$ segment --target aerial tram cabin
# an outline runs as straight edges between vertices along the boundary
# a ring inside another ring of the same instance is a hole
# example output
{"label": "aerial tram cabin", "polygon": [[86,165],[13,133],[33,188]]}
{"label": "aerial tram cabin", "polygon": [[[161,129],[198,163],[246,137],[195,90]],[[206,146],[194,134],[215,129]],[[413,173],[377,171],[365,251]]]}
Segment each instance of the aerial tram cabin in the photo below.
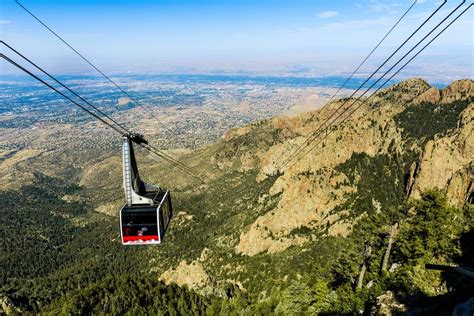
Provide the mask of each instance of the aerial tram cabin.
{"label": "aerial tram cabin", "polygon": [[164,190],[157,186],[149,185],[140,179],[133,148],[132,142],[145,142],[142,137],[136,135],[123,137],[122,153],[123,163],[123,183],[126,199],[126,203],[120,211],[120,224],[122,245],[143,245],[160,244],[163,240],[167,228],[172,215],[172,207],[170,194],[168,190]]}

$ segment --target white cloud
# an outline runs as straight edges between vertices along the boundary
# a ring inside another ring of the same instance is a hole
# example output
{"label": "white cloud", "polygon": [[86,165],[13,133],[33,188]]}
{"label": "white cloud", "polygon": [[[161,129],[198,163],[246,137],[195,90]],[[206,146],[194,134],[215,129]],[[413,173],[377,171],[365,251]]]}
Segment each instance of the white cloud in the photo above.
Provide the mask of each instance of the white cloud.
{"label": "white cloud", "polygon": [[0,25],[6,25],[11,23],[11,21],[7,20],[0,20]]}
{"label": "white cloud", "polygon": [[324,11],[322,12],[321,12],[317,15],[321,18],[329,18],[334,17],[338,15],[338,12],[336,11]]}
{"label": "white cloud", "polygon": [[326,32],[334,32],[336,33],[344,31],[356,32],[365,31],[382,27],[387,27],[391,25],[391,19],[386,17],[378,17],[373,19],[353,20],[349,20],[337,22],[333,22],[320,26],[319,30]]}
{"label": "white cloud", "polygon": [[[408,6],[411,4],[408,2],[388,2],[377,0],[370,0],[370,4],[367,6],[370,11],[378,13],[379,12],[385,12],[389,14],[396,14],[398,9],[402,7]],[[416,2],[421,3],[427,0],[419,0]]]}

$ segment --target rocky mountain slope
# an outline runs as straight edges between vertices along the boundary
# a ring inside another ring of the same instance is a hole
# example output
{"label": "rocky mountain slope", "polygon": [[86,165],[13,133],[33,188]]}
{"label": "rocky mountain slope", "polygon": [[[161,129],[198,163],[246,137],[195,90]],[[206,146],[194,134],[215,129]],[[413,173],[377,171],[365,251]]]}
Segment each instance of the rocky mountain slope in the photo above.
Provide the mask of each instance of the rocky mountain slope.
{"label": "rocky mountain slope", "polygon": [[[175,214],[164,245],[138,250],[148,260],[142,268],[166,283],[176,283],[204,294],[230,298],[237,288],[259,302],[268,300],[273,290],[309,275],[313,278],[326,278],[343,254],[355,225],[377,215],[391,212],[411,198],[417,199],[427,190],[436,188],[447,194],[450,204],[459,207],[474,200],[474,155],[474,80],[458,80],[441,90],[420,79],[410,79],[390,87],[369,98],[353,116],[335,127],[314,149],[286,168],[279,168],[282,162],[317,129],[344,100],[336,100],[325,109],[290,117],[280,117],[256,122],[245,127],[230,130],[216,144],[190,152],[184,150],[171,152],[207,178],[202,184],[141,151],[137,152],[142,178],[171,189]],[[78,228],[98,220],[117,225],[117,211],[123,201],[121,183],[121,168],[118,148],[104,151],[99,155],[95,149],[72,150],[66,145],[54,151],[13,153],[2,158],[0,179],[9,179],[22,173],[34,177],[31,171],[56,177],[77,186],[76,190],[67,190],[62,199],[64,203],[80,203],[93,209],[70,221]],[[113,232],[109,242],[117,243],[118,230]]]}
{"label": "rocky mountain slope", "polygon": [[[250,255],[267,251],[272,252],[281,251],[296,243],[302,243],[309,240],[289,236],[293,229],[307,227],[311,229],[328,227],[328,234],[346,234],[356,218],[365,212],[381,211],[401,201],[403,189],[410,197],[419,197],[421,192],[434,187],[445,190],[455,205],[462,205],[472,193],[473,166],[471,161],[474,156],[473,109],[470,99],[474,94],[474,84],[470,81],[455,82],[441,91],[418,79],[413,79],[394,86],[371,98],[355,115],[329,135],[313,150],[279,176],[268,192],[270,197],[280,196],[277,204],[270,212],[258,217],[248,230],[242,233],[236,251]],[[267,149],[244,154],[240,160],[248,164],[249,156],[258,157],[253,162],[260,171],[256,180],[261,181],[279,172],[277,167],[284,158],[306,139],[307,135],[318,127],[340,102],[335,102],[329,110],[317,115],[317,119],[311,121],[312,113],[289,119],[281,118],[266,122],[280,135],[292,135],[274,143]],[[235,131],[236,136],[227,136],[226,142],[238,141],[246,131]],[[380,162],[381,170],[370,173],[369,164]],[[357,203],[365,199],[366,206],[361,207]]]}
{"label": "rocky mountain slope", "polygon": [[[327,111],[303,114],[295,117],[283,117],[257,122],[249,126],[229,131],[220,142],[184,160],[213,179],[210,183],[180,192],[177,196],[189,201],[186,208],[177,208],[178,212],[169,243],[179,242],[182,232],[189,229],[199,235],[206,231],[204,240],[195,244],[194,255],[173,266],[162,275],[163,280],[180,282],[191,287],[200,287],[202,283],[212,284],[211,280],[236,282],[244,288],[251,287],[252,279],[271,275],[282,278],[288,277],[287,272],[276,273],[274,260],[281,257],[285,263],[296,255],[307,252],[325,236],[346,236],[357,221],[374,214],[396,208],[408,198],[418,198],[421,192],[434,188],[444,191],[453,205],[460,206],[473,199],[474,115],[474,82],[470,80],[457,81],[442,90],[430,86],[422,79],[411,79],[393,86],[372,97],[349,119],[337,127],[313,150],[294,165],[284,170],[278,170],[278,165],[319,126],[342,101],[333,102]],[[256,275],[250,272],[255,262],[260,262],[268,257],[272,262]],[[195,276],[195,280],[182,276],[188,274]],[[199,268],[200,273],[191,272]]]}

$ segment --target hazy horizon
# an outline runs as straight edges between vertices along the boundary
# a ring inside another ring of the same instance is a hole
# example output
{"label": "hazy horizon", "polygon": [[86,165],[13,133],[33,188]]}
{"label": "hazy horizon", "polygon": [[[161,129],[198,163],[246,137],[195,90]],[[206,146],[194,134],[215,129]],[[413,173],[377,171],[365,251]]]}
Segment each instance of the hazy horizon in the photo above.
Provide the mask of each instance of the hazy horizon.
{"label": "hazy horizon", "polygon": [[[83,54],[108,73],[159,74],[163,73],[190,74],[233,74],[295,76],[314,76],[343,75],[351,72],[410,5],[413,1],[378,1],[374,0],[318,2],[304,1],[260,1],[256,3],[249,1],[203,1],[197,4],[193,1],[70,1],[66,3],[55,0],[39,2],[24,0],[23,4],[42,19]],[[12,0],[2,2],[0,17],[1,38],[53,73],[69,73],[88,74],[93,72],[90,67],[48,32]],[[468,12],[397,77],[401,79],[414,76],[449,80],[473,77],[473,25],[472,12]],[[436,1],[419,1],[413,9],[360,71],[360,75],[371,71],[379,63],[440,4]],[[439,22],[443,16],[459,3],[448,2],[439,14],[427,25],[425,30]],[[12,67],[2,61],[0,68],[3,74],[17,73]],[[2,47],[2,52],[10,53]],[[421,38],[423,33],[412,42]]]}

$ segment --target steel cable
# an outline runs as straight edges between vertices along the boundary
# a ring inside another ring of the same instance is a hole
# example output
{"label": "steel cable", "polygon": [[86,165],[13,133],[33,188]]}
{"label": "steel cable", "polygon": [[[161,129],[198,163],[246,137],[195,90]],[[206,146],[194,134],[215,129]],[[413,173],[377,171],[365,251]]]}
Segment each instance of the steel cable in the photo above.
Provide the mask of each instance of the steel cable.
{"label": "steel cable", "polygon": [[[351,95],[347,100],[343,102],[343,103],[338,109],[342,108],[358,91],[362,89],[362,88],[382,67],[402,48],[433,16],[446,4],[447,0],[444,0],[444,2],[434,10],[428,18],[413,32],[411,34],[402,44],[398,46],[396,50],[387,58],[383,62]],[[314,136],[321,130],[322,126],[332,118],[337,112],[336,110],[306,139],[304,143],[299,146],[295,151],[289,155],[285,161],[278,166],[278,169],[282,169],[298,155],[303,150],[310,145],[313,140]]]}
{"label": "steel cable", "polygon": [[[125,95],[137,105],[141,108],[145,110],[150,115],[160,124],[161,123],[151,110],[147,108],[122,88],[113,80],[96,66],[88,59],[80,53],[65,40],[28,9],[17,0],[14,1],[29,14],[49,31],[62,42],[93,68]],[[175,132],[163,124],[162,126],[167,130],[176,136],[179,136]]]}
{"label": "steel cable", "polygon": [[[393,74],[380,86],[374,91],[373,96],[381,89],[396,75],[402,70],[415,58],[431,44],[435,40],[443,33],[458,19],[474,5],[472,3],[468,6],[434,37],[414,55]],[[328,133],[315,144],[302,156],[296,161],[289,166],[290,169],[293,166],[298,162],[318,145],[334,131],[332,128]],[[368,99],[366,99],[352,110],[342,121],[338,123],[338,125],[342,124],[347,119],[364,104],[366,103]],[[464,1],[457,7],[447,16],[449,17],[453,13],[458,10],[461,5],[465,3]],[[339,114],[333,122],[338,119],[341,115],[347,111],[351,107],[347,107],[340,115]],[[350,105],[352,106],[357,100],[356,100]],[[445,21],[446,19],[442,20]],[[438,25],[435,29],[439,26]]]}

